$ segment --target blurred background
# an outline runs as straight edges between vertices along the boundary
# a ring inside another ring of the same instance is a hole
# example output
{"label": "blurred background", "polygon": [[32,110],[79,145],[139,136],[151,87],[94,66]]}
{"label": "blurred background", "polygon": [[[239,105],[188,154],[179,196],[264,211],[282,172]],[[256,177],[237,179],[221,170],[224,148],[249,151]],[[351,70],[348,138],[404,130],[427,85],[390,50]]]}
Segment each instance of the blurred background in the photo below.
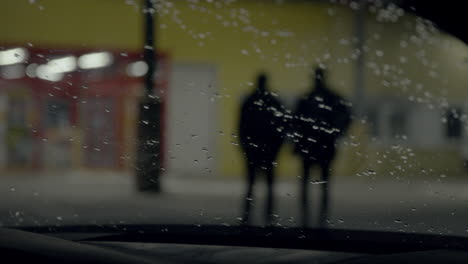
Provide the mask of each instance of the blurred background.
{"label": "blurred background", "polygon": [[[334,212],[335,224],[359,223],[366,228],[375,228],[374,222],[387,223],[393,229],[420,230],[414,225],[400,226],[414,209],[427,206],[429,197],[447,202],[429,208],[426,215],[431,215],[438,207],[454,228],[464,233],[463,220],[453,220],[452,214],[465,200],[460,183],[467,177],[468,143],[466,134],[468,66],[468,48],[464,42],[438,29],[433,23],[404,10],[392,1],[359,1],[195,0],[155,1],[155,9],[147,10],[138,0],[0,0],[2,11],[0,33],[0,168],[4,195],[17,202],[22,188],[25,205],[43,192],[64,193],[60,198],[83,194],[89,197],[106,197],[105,185],[118,197],[127,192],[134,194],[138,109],[138,101],[144,93],[143,76],[147,74],[148,66],[143,59],[143,50],[152,48],[144,44],[144,14],[153,12],[157,68],[154,95],[162,100],[160,113],[160,168],[163,193],[187,194],[229,194],[231,220],[220,222],[233,222],[238,215],[237,204],[244,187],[245,169],[237,135],[241,101],[255,88],[255,78],[260,71],[269,73],[271,89],[293,110],[296,99],[311,89],[314,66],[327,67],[329,86],[352,102],[354,119],[351,129],[339,143],[339,152],[332,168],[337,182],[337,202],[356,199],[356,205],[371,201],[376,210],[389,203],[396,208],[403,202],[405,208],[383,213],[379,211],[359,215]],[[295,214],[289,207],[296,203],[286,197],[295,196],[300,170],[299,160],[292,153],[292,144],[284,144],[277,165],[279,185],[278,194],[283,200],[281,218],[288,219]],[[217,217],[228,211],[212,209],[203,200],[188,209],[167,197],[148,197],[163,200],[169,211],[181,211],[176,221],[195,222],[183,217],[199,211],[202,204]],[[4,224],[20,224],[19,218],[42,223],[52,215],[64,215],[63,211],[42,214],[42,221],[24,216],[29,209],[16,210],[13,201],[2,217]],[[164,222],[174,219],[146,214],[144,209],[138,209],[144,217],[133,221]],[[424,224],[421,231],[434,229],[433,224]],[[49,205],[59,198],[44,198]],[[424,215],[413,223],[428,221]],[[413,198],[419,189],[423,198]],[[75,215],[73,209],[67,208],[68,215]],[[460,205],[451,203],[458,197]]]}

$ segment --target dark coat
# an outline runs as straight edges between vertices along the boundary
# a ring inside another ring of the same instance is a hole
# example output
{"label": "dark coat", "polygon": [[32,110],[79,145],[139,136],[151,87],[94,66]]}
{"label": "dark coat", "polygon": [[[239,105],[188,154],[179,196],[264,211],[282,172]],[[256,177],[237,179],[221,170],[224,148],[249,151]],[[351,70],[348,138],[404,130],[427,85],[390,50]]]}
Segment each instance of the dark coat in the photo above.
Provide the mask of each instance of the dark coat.
{"label": "dark coat", "polygon": [[348,128],[351,122],[351,112],[349,103],[338,95],[327,88],[323,87],[315,90],[297,102],[294,116],[293,131],[295,142],[295,152],[304,159],[309,160],[313,162],[324,163],[332,161],[335,155],[336,149],[335,145],[338,138],[344,134]]}
{"label": "dark coat", "polygon": [[259,166],[271,167],[276,158],[284,139],[287,128],[285,114],[285,110],[283,105],[277,98],[267,91],[259,91],[257,90],[246,98],[242,104],[239,128],[239,134],[241,146],[246,156],[249,163]]}

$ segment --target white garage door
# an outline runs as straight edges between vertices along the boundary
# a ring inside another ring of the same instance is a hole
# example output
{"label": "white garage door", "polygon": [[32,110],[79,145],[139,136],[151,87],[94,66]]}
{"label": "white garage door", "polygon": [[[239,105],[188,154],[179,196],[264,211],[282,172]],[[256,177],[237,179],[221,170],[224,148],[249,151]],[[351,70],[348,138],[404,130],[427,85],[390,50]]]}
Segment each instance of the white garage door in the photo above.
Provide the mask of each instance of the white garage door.
{"label": "white garage door", "polygon": [[217,134],[217,129],[216,82],[216,70],[213,66],[201,64],[173,64],[168,93],[166,143],[167,141],[167,167],[168,173],[186,176],[202,176],[215,173],[215,146]]}

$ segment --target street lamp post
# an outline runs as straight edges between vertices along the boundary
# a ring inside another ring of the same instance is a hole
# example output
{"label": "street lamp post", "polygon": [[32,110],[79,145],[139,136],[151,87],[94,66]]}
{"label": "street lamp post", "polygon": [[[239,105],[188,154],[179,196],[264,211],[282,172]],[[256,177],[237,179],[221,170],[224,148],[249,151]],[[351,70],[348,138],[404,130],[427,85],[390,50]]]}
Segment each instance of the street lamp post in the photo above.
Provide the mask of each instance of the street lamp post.
{"label": "street lamp post", "polygon": [[355,47],[358,53],[355,65],[355,75],[354,94],[353,103],[354,113],[358,118],[362,118],[365,112],[366,105],[365,84],[365,53],[364,49],[365,35],[365,25],[366,5],[364,1],[360,1],[360,8],[355,13],[355,34],[357,41]]}
{"label": "street lamp post", "polygon": [[161,167],[160,148],[161,128],[160,124],[161,102],[159,97],[154,93],[155,75],[157,62],[154,32],[154,25],[155,15],[154,0],[144,0],[144,47],[143,54],[144,60],[148,66],[148,70],[144,78],[144,94],[141,98],[139,104],[138,133],[137,144],[136,173],[138,189],[142,191],[149,191],[158,192],[161,190],[160,177]]}

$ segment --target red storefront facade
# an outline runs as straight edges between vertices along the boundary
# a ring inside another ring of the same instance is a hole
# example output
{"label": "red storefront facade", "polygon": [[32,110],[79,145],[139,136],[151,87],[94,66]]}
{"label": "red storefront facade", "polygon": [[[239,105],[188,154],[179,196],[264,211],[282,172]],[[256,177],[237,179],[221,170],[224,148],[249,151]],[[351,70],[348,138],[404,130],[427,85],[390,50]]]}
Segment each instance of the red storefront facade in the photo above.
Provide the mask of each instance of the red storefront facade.
{"label": "red storefront facade", "polygon": [[[137,101],[143,90],[142,73],[144,66],[141,54],[122,51],[82,49],[78,50],[23,47],[28,52],[28,59],[17,65],[0,66],[0,71],[8,72],[10,68],[17,67],[16,71],[24,71],[24,74],[18,73],[9,76],[5,74],[0,75],[0,93],[2,105],[0,116],[3,122],[0,145],[3,154],[0,162],[3,169],[60,169],[75,168],[98,169],[131,169],[135,151],[137,112]],[[39,67],[61,58],[69,58],[79,62],[83,55],[105,53],[111,60],[106,66],[95,68],[78,68],[61,73],[59,77],[55,76],[40,76]],[[169,60],[167,55],[159,53],[155,95],[163,97],[168,86]],[[161,129],[164,130],[164,103],[161,110]],[[141,72],[131,74],[132,67]],[[17,46],[3,47],[3,51]]]}

